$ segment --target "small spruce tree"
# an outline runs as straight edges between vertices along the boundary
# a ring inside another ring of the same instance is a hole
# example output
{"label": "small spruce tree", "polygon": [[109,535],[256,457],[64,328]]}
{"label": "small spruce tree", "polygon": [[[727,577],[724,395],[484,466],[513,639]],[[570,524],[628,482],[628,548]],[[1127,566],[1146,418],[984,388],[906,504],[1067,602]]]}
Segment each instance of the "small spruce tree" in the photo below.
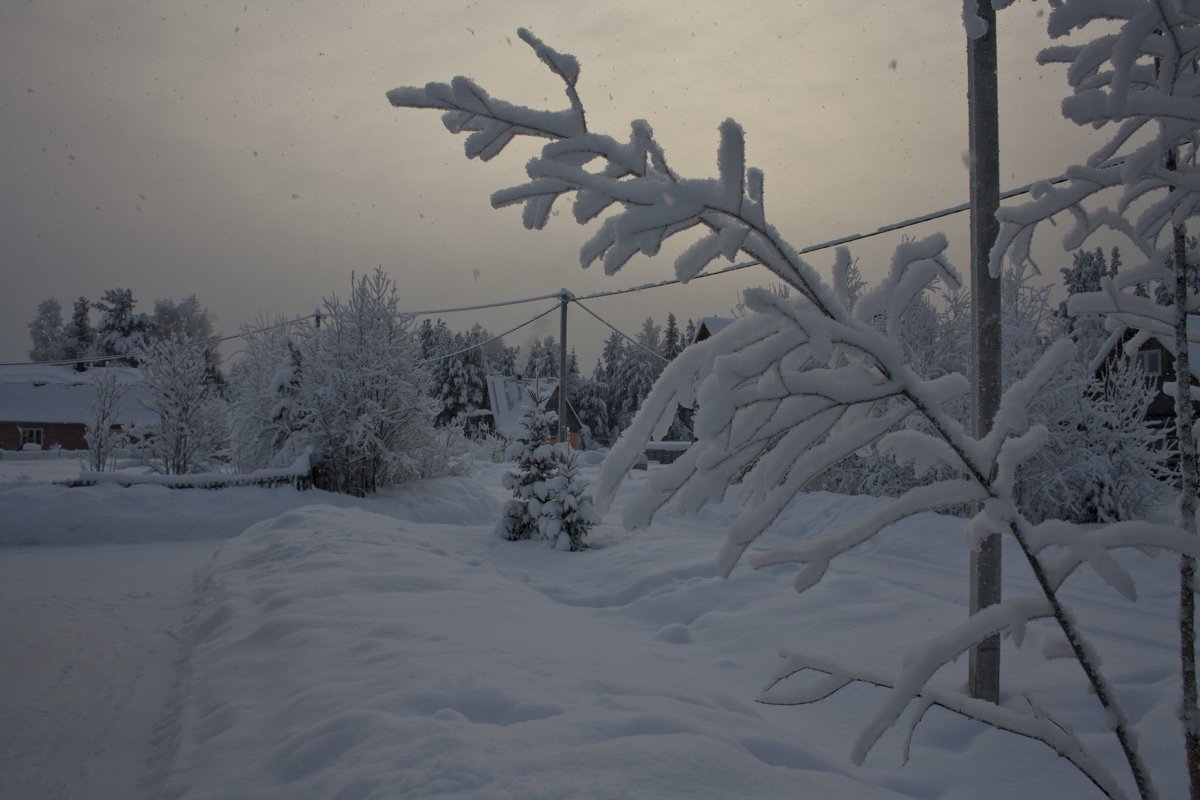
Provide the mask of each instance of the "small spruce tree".
{"label": "small spruce tree", "polygon": [[506,503],[496,529],[497,534],[510,541],[539,538],[556,544],[564,535],[571,551],[583,549],[586,532],[600,520],[590,497],[584,493],[588,484],[579,476],[575,457],[566,444],[552,445],[551,441],[557,426],[557,413],[544,410],[544,399],[530,392],[531,403],[521,419],[517,435],[505,455],[516,461],[517,469],[505,476],[504,485],[513,492],[513,498]]}
{"label": "small spruce tree", "polygon": [[506,457],[516,462],[517,470],[505,476],[504,485],[513,492],[513,498],[506,503],[497,530],[498,534],[511,541],[534,538],[540,535],[538,519],[540,515],[542,500],[546,495],[545,483],[555,476],[558,470],[558,462],[554,447],[550,442],[557,423],[557,415],[542,408],[544,399],[530,392],[531,403],[520,420],[517,435],[506,451]]}

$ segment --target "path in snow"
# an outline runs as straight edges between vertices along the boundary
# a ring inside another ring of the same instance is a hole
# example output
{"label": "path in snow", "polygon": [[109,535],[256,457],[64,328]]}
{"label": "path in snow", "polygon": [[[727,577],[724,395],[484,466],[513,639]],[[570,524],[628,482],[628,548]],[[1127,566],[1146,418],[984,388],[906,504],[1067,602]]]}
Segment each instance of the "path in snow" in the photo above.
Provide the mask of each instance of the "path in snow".
{"label": "path in snow", "polygon": [[219,546],[215,541],[159,544],[0,548],[0,679],[0,798],[41,798],[48,800],[157,797],[152,730],[160,721],[174,694],[176,661],[181,653],[177,633],[194,603],[194,576]]}

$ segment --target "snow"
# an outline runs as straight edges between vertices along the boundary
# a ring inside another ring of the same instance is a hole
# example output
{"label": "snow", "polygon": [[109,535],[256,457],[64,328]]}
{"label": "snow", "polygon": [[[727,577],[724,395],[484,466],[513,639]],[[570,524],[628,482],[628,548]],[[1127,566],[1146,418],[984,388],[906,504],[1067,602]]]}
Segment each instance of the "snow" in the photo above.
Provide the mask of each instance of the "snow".
{"label": "snow", "polygon": [[[795,567],[738,568],[724,581],[714,559],[739,511],[729,500],[685,519],[662,509],[649,529],[633,532],[615,525],[629,497],[662,468],[633,472],[583,553],[557,552],[538,542],[504,542],[492,534],[510,464],[477,464],[472,476],[429,481],[364,500],[292,489],[170,490],[160,486],[58,487],[66,461],[0,462],[0,640],[0,797],[502,797],[983,798],[1093,796],[1093,787],[1046,747],[931,708],[913,736],[905,765],[905,726],[886,732],[860,768],[850,762],[855,740],[890,698],[877,688],[854,684],[814,706],[782,707],[754,703],[779,663],[779,648],[800,646],[871,673],[898,675],[914,642],[964,622],[967,579],[962,520],[929,513],[907,518],[831,564],[821,582],[801,596],[792,590]],[[1122,551],[1114,555],[1137,582],[1139,600],[1128,603],[1091,572],[1073,574],[1064,587],[1137,731],[1163,797],[1186,793],[1176,706],[1175,560]],[[1132,788],[1095,702],[1073,662],[1041,658],[1060,641],[1050,624],[1031,622],[1021,650],[1004,645],[1004,710],[1023,713],[1035,702],[1075,729],[1128,791]],[[884,508],[884,501],[816,493],[796,498],[751,550],[791,545]],[[1033,592],[1026,568],[1006,552],[1006,598]],[[965,659],[933,676],[935,689],[957,690],[965,677]]]}

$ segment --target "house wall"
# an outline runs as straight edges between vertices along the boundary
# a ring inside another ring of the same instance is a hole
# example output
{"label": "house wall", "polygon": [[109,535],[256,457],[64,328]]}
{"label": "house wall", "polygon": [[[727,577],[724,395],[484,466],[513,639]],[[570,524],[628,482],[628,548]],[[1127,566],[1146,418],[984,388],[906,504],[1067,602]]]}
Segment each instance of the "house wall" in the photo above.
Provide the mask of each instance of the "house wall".
{"label": "house wall", "polygon": [[80,423],[1,422],[0,423],[0,449],[9,450],[21,450],[21,429],[42,429],[42,450],[48,450],[57,447],[66,450],[87,450],[88,446],[85,437],[86,426]]}

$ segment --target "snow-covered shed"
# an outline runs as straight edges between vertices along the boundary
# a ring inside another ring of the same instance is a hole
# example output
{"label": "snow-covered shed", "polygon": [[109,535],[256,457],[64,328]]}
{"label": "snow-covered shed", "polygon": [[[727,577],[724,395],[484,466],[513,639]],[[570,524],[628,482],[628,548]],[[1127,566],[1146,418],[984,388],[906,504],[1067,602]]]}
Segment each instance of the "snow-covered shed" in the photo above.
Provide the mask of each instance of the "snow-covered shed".
{"label": "snow-covered shed", "polygon": [[85,431],[96,397],[95,378],[99,373],[115,374],[129,384],[119,417],[122,426],[150,420],[152,416],[142,403],[143,395],[138,370],[126,367],[94,368],[81,372],[67,366],[24,365],[0,367],[0,450],[42,449],[87,450]]}
{"label": "snow-covered shed", "polygon": [[[544,397],[543,408],[549,411],[558,412],[558,382],[554,379],[520,379],[509,376],[492,375],[487,377],[489,410],[482,415],[496,433],[510,439],[516,435],[518,424],[530,402],[531,393]],[[566,425],[573,447],[579,449],[579,436],[582,426],[568,397],[566,408]]]}

